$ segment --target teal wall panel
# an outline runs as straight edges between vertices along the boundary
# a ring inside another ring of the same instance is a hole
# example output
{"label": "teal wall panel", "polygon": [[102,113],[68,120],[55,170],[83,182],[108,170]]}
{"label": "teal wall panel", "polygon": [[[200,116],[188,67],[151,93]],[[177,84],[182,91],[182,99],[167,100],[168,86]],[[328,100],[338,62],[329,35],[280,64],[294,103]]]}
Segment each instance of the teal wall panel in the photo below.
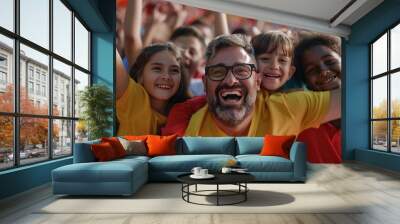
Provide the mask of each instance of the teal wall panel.
{"label": "teal wall panel", "polygon": [[[115,62],[114,55],[114,33],[94,33],[92,36],[92,76],[93,74],[92,80],[93,84],[98,83],[104,84],[104,85],[108,86],[113,93],[113,102],[115,102],[114,73],[114,60]],[[109,134],[115,134],[114,125],[109,128]],[[113,107],[113,114],[112,118],[115,122],[115,107]]]}
{"label": "teal wall panel", "polygon": [[109,32],[112,30],[108,23],[105,20],[105,18],[100,10],[99,4],[114,4],[115,6],[115,1],[111,0],[75,0],[65,0],[79,16],[90,29],[94,32]]}
{"label": "teal wall panel", "polygon": [[366,163],[370,165],[376,166],[388,169],[395,171],[400,172],[400,155],[394,155],[390,153],[382,152],[363,149],[356,149],[355,152],[355,160]]}
{"label": "teal wall panel", "polygon": [[369,75],[368,45],[351,44],[347,43],[344,49],[344,55],[343,60],[346,65],[344,69],[344,79],[343,86],[345,95],[342,97],[344,108],[343,114],[345,121],[343,136],[343,159],[348,160],[354,159],[354,149],[358,147],[368,148],[369,122],[369,81],[368,79]]}
{"label": "teal wall panel", "polygon": [[62,166],[67,165],[72,163],[72,157],[57,160],[49,161],[43,163],[31,165],[26,166],[10,170],[0,172],[0,180],[1,186],[0,195],[0,199],[11,196],[13,195],[30,189],[47,183],[51,180],[51,171],[56,168]]}

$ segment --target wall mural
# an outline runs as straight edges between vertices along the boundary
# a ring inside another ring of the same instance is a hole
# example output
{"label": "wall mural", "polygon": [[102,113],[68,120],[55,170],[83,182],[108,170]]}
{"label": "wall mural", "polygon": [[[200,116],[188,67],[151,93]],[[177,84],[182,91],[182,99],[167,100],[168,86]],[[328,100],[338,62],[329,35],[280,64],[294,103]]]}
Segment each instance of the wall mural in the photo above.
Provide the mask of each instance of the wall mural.
{"label": "wall mural", "polygon": [[116,26],[117,48],[117,100],[118,136],[155,134],[159,135],[200,136],[263,136],[267,135],[288,136],[293,135],[307,144],[309,162],[341,163],[340,99],[341,75],[341,57],[340,38],[290,27],[192,7],[164,1],[136,0],[131,1],[117,0],[117,22]]}

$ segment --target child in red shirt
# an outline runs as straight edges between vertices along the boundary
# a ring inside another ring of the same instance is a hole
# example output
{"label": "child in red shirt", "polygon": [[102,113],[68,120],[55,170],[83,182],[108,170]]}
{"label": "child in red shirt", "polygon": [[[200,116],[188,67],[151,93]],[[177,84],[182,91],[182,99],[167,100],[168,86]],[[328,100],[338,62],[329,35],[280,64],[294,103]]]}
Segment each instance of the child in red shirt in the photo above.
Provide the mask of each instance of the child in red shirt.
{"label": "child in red shirt", "polygon": [[[296,67],[300,75],[308,88],[313,91],[326,91],[341,88],[341,61],[339,41],[332,37],[320,35],[315,35],[301,41],[295,50],[295,57]],[[314,163],[341,163],[342,159],[341,154],[341,139],[340,120],[336,120],[321,125],[319,128],[310,128],[304,131],[298,136],[297,140],[303,142],[307,145],[307,149],[308,161]]]}

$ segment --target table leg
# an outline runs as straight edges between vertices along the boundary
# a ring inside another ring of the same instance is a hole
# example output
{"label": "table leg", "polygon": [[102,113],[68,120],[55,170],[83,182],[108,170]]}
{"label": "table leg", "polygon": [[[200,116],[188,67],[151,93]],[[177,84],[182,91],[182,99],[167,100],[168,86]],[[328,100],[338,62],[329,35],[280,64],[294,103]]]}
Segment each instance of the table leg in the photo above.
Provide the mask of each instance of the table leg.
{"label": "table leg", "polygon": [[184,184],[182,183],[181,187],[182,199],[184,199]]}
{"label": "table leg", "polygon": [[245,201],[247,201],[247,191],[248,193],[247,186],[247,181],[245,184]]}
{"label": "table leg", "polygon": [[217,206],[219,206],[219,184],[217,184]]}
{"label": "table leg", "polygon": [[198,189],[197,188],[197,184],[195,184],[195,191],[196,193]]}

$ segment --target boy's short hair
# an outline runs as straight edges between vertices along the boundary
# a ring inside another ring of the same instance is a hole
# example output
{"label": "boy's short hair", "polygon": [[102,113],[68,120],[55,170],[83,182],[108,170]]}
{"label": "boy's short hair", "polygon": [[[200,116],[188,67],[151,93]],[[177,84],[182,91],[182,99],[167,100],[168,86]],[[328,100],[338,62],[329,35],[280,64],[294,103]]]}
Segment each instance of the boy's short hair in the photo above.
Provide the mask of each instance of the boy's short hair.
{"label": "boy's short hair", "polygon": [[281,31],[270,31],[268,32],[259,34],[254,37],[251,41],[254,49],[255,55],[255,57],[265,53],[271,53],[277,50],[278,47],[280,47],[285,55],[289,57],[293,57],[294,53],[294,48],[292,40],[288,35]]}
{"label": "boy's short hair", "polygon": [[245,36],[240,34],[232,34],[230,35],[221,35],[212,40],[209,44],[206,50],[206,62],[207,62],[212,58],[214,57],[217,52],[218,51],[225,48],[232,47],[240,47],[244,49],[254,61],[255,59],[254,54],[254,50],[252,46]]}
{"label": "boy's short hair", "polygon": [[302,39],[296,47],[294,52],[295,62],[296,67],[298,72],[302,75],[304,69],[301,62],[303,56],[306,51],[316,46],[323,46],[327,47],[338,54],[339,55],[341,55],[341,51],[340,42],[339,38],[338,38],[331,36],[320,34],[314,34],[309,36]]}
{"label": "boy's short hair", "polygon": [[203,47],[207,46],[206,45],[205,40],[203,36],[199,30],[196,27],[192,26],[183,26],[176,29],[175,30],[172,34],[170,38],[171,41],[173,41],[178,38],[182,36],[190,36],[194,37],[199,40]]}

